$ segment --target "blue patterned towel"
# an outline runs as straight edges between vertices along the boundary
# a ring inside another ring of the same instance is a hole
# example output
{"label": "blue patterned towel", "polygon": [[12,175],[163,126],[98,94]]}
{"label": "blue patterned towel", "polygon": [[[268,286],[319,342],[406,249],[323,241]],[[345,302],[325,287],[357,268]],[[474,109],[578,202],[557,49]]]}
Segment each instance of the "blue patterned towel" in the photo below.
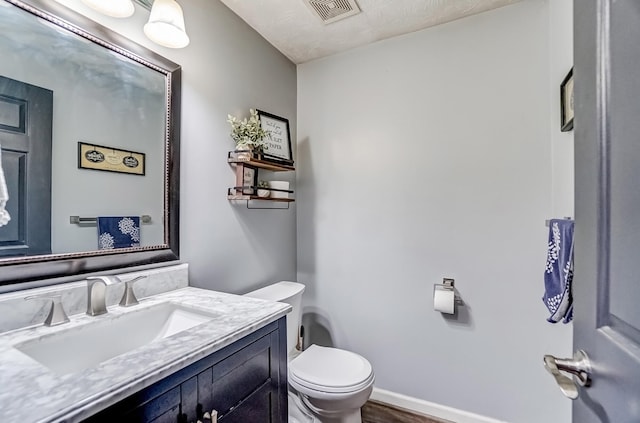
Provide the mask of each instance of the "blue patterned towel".
{"label": "blue patterned towel", "polygon": [[572,289],[573,271],[574,221],[562,219],[552,219],[549,223],[548,251],[544,278],[545,286],[545,292],[542,299],[551,314],[547,321],[555,324],[561,320],[565,323],[571,322],[573,315],[573,306]]}
{"label": "blue patterned towel", "polygon": [[98,217],[98,245],[99,249],[110,249],[134,247],[140,246],[140,216],[121,216],[119,217]]}

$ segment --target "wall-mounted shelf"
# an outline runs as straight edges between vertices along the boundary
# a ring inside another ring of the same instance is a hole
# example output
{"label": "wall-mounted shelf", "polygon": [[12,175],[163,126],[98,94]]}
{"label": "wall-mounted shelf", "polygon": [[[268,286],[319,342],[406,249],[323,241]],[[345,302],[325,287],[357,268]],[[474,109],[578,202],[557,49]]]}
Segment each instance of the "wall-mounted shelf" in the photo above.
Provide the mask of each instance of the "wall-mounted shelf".
{"label": "wall-mounted shelf", "polygon": [[266,198],[260,197],[256,195],[241,195],[229,194],[228,197],[229,200],[250,201],[256,200],[260,201],[281,202],[285,202],[289,203],[295,201],[295,199],[285,198],[269,198],[271,197]]}
{"label": "wall-mounted shelf", "polygon": [[[258,170],[262,169],[275,172],[296,171],[292,161],[288,161],[274,156],[266,157],[269,155],[258,155],[248,151],[229,151],[227,159],[228,163],[235,167],[236,175],[236,183],[234,187],[228,188],[227,197],[229,201],[245,201],[247,208],[254,209],[262,208],[273,209],[288,209],[290,204],[296,200],[292,198],[283,198],[282,193],[286,193],[285,197],[294,192],[287,189],[265,188],[258,187]],[[288,207],[248,207],[254,201],[261,202],[282,203],[286,203]],[[275,197],[263,197],[256,195],[258,189],[267,189],[273,193],[280,193]],[[250,177],[245,176],[245,170]]]}
{"label": "wall-mounted shelf", "polygon": [[[233,202],[236,201],[240,201],[245,202],[247,209],[272,209],[276,210],[283,209],[289,209],[289,204],[295,201],[295,200],[291,198],[285,198],[261,197],[257,195],[249,194],[236,194],[232,193],[237,189],[235,188],[229,188],[227,195],[228,200]],[[255,204],[254,201],[259,202],[266,204],[266,202],[271,203],[286,203],[286,207],[251,207],[250,204]],[[288,191],[292,193],[294,191]]]}
{"label": "wall-mounted shelf", "polygon": [[284,163],[280,163],[276,160],[271,160],[248,152],[230,151],[228,154],[228,162],[232,164],[236,164],[249,165],[253,167],[264,169],[276,172],[287,171],[294,171],[296,167]]}

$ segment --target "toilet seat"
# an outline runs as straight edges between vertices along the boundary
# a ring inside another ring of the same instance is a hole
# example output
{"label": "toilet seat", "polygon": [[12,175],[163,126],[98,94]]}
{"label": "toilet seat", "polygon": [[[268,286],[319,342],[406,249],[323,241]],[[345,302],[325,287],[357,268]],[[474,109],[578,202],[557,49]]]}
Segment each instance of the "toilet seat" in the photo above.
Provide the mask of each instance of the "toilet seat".
{"label": "toilet seat", "polygon": [[363,357],[355,353],[335,348],[324,347],[312,345],[289,363],[289,377],[291,382],[313,391],[336,394],[357,392],[371,386],[374,376],[371,364]]}

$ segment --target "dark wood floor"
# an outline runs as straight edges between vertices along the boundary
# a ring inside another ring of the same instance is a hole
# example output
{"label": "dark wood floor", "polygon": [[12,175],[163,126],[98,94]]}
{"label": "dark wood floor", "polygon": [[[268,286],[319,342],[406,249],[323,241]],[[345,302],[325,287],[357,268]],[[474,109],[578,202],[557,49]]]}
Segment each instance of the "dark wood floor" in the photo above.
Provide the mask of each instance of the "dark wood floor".
{"label": "dark wood floor", "polygon": [[374,401],[368,401],[362,409],[362,423],[456,423],[446,420],[444,420],[433,417],[429,417],[415,414],[411,412],[385,404]]}

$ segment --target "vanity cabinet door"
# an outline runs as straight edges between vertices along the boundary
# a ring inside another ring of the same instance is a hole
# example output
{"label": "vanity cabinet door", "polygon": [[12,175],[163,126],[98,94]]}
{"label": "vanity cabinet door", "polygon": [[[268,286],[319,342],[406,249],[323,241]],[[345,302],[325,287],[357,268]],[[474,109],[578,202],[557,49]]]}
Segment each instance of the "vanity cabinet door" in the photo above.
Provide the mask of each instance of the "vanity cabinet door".
{"label": "vanity cabinet door", "polygon": [[198,419],[197,411],[198,397],[197,377],[193,377],[180,385],[181,391],[181,412],[177,423],[195,423]]}
{"label": "vanity cabinet door", "polygon": [[259,403],[252,399],[253,396],[273,392],[272,375],[277,370],[277,366],[272,366],[272,338],[267,335],[249,345],[237,353],[226,358],[198,375],[198,381],[199,401],[205,410],[217,410],[220,422],[227,422],[227,415],[236,408],[254,409],[254,415],[264,416],[260,419],[245,420],[257,423],[261,421],[272,422],[270,401]]}
{"label": "vanity cabinet door", "polygon": [[271,423],[279,421],[269,412],[275,396],[271,390],[267,389],[261,389],[254,393],[241,404],[232,410],[221,419],[219,419],[219,423]]}

